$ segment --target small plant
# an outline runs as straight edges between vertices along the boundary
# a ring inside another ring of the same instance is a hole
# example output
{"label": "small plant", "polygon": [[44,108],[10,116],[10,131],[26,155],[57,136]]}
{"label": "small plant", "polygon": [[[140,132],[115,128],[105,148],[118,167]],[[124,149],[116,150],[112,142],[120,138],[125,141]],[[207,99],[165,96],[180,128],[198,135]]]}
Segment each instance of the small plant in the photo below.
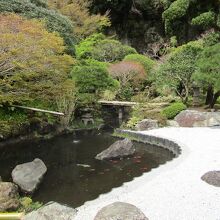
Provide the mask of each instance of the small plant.
{"label": "small plant", "polygon": [[20,197],[20,202],[21,206],[19,210],[20,211],[30,212],[36,210],[40,208],[43,204],[39,202],[33,202],[31,198],[29,197],[22,197],[21,199]]}
{"label": "small plant", "polygon": [[185,108],[187,108],[185,104],[181,103],[175,103],[171,104],[171,105],[167,107],[162,110],[162,115],[163,115],[168,119],[173,119],[176,115],[180,113],[182,111],[187,109]]}

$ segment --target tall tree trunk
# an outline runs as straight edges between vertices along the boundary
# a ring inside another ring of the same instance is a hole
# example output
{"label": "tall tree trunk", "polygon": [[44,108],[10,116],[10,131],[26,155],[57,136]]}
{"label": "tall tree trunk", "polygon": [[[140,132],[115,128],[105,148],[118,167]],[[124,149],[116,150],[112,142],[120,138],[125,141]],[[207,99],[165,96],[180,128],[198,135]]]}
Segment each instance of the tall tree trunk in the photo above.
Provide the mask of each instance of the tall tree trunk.
{"label": "tall tree trunk", "polygon": [[209,86],[207,91],[206,100],[205,104],[207,105],[211,105],[211,104],[213,100],[214,93],[213,88],[212,86]]}
{"label": "tall tree trunk", "polygon": [[219,91],[215,93],[213,97],[212,102],[210,104],[210,108],[213,108],[216,103],[216,102],[220,95],[220,91]]}

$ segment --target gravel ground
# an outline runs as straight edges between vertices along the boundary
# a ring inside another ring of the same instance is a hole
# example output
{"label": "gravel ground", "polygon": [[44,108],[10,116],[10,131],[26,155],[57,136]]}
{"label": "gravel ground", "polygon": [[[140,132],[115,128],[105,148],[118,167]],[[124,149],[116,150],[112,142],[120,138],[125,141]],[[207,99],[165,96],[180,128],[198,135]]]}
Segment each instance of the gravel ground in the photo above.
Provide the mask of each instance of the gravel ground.
{"label": "gravel ground", "polygon": [[182,152],[180,156],[172,161],[155,169],[148,173],[146,173],[130,182],[126,183],[122,186],[114,189],[110,192],[102,195],[95,200],[87,202],[82,206],[78,208],[78,214],[75,220],[93,220],[97,212],[104,206],[116,201],[127,202],[132,204],[141,209],[150,220],[220,220],[220,188],[208,184],[200,179],[206,172],[214,170],[220,170],[220,129],[204,128],[163,128],[154,130],[140,132],[170,139],[176,141],[181,146]]}

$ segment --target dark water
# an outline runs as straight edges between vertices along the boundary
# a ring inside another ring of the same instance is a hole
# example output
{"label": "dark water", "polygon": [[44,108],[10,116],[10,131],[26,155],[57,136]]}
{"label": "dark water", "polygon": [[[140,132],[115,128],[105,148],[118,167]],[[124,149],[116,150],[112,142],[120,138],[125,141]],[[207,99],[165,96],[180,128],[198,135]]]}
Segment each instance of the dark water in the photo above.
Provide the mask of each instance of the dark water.
{"label": "dark water", "polygon": [[[75,207],[82,205],[86,201],[97,198],[100,194],[108,192],[113,188],[121,186],[125,182],[131,181],[135,177],[142,175],[144,171],[147,172],[170,160],[175,156],[170,152],[162,148],[143,145],[145,144],[135,143],[137,152],[133,157],[122,160],[114,160],[107,162],[98,161],[93,158],[115,141],[118,140],[105,133],[83,132],[83,133],[61,136],[48,141],[44,141],[36,143],[27,143],[14,146],[9,146],[0,151],[0,174],[4,181],[11,181],[11,172],[16,165],[31,161],[36,158],[42,159],[47,166],[48,170],[39,188],[33,195],[33,200],[44,202],[55,201]],[[85,164],[91,167],[83,167],[78,164]]]}

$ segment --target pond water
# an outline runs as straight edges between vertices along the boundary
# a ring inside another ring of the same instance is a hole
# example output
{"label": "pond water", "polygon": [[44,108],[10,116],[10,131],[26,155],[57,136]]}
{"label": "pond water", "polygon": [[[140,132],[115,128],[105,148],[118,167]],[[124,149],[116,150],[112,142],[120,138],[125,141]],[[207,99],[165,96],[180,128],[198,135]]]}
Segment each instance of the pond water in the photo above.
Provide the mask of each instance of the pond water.
{"label": "pond water", "polygon": [[98,132],[81,132],[57,137],[52,140],[19,144],[1,149],[0,156],[0,175],[4,181],[11,181],[11,172],[16,165],[31,161],[36,158],[42,159],[47,166],[48,170],[38,190],[34,193],[33,197],[34,201],[40,201],[44,203],[50,201],[54,201],[69,205],[73,207],[77,207],[81,205],[85,202],[96,198],[101,194],[109,192],[113,188],[121,186],[124,182],[128,182],[146,172],[161,165],[174,158],[174,155],[168,150],[158,147],[134,142],[136,149],[136,154],[129,158],[122,160],[100,161],[93,159],[96,155],[108,147],[118,139],[111,137],[110,133],[106,132],[99,133]]}

